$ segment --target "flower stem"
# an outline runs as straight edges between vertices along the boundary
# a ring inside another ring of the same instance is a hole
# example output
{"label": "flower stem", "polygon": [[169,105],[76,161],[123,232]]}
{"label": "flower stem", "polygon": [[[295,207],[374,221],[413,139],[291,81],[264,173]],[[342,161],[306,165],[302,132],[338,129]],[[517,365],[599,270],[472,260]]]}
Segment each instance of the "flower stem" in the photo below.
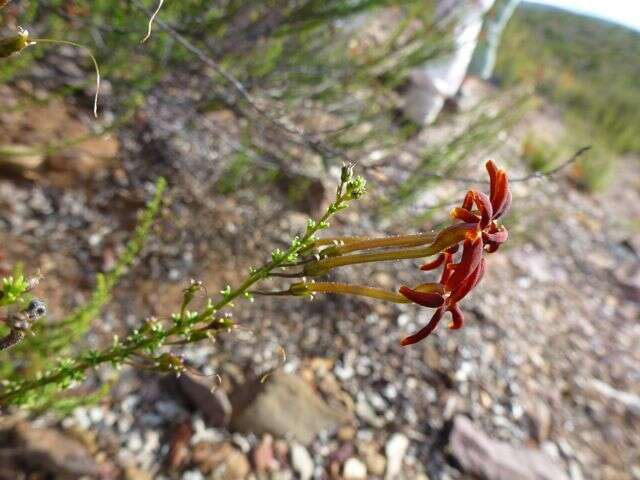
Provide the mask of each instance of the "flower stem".
{"label": "flower stem", "polygon": [[442,251],[437,245],[432,244],[423,248],[389,250],[381,252],[365,253],[324,258],[316,262],[305,265],[303,273],[308,276],[314,276],[323,275],[333,268],[350,265],[375,262],[422,258],[434,255]]}
{"label": "flower stem", "polygon": [[[324,258],[314,262],[305,265],[302,274],[310,276],[317,276],[325,274],[332,269],[337,267],[349,265],[374,262],[421,258],[434,255],[460,242],[471,232],[475,231],[476,226],[473,224],[461,223],[452,226],[441,231],[433,240],[429,245],[418,248],[404,248],[388,250],[380,252],[363,253]],[[347,247],[351,245],[347,243]]]}
{"label": "flower stem", "polygon": [[356,251],[375,248],[394,247],[415,247],[432,243],[435,239],[437,235],[430,233],[417,234],[377,238],[365,237],[350,237],[348,241],[343,240],[344,244],[340,243],[321,251],[324,256],[337,256]]}
{"label": "flower stem", "polygon": [[319,293],[325,293],[344,294],[362,296],[397,303],[410,303],[409,299],[398,293],[377,288],[365,286],[332,282],[314,282],[305,284],[306,290],[310,292]]}
{"label": "flower stem", "polygon": [[[42,373],[35,378],[16,382],[0,390],[0,404],[23,403],[26,395],[36,390],[52,387],[56,388],[56,392],[83,378],[86,371],[108,362],[117,365],[124,363],[132,356],[142,351],[153,351],[163,345],[171,344],[172,339],[181,338],[188,344],[198,340],[199,336],[191,337],[192,327],[207,322],[207,329],[215,333],[224,328],[224,322],[216,323],[214,316],[220,310],[231,305],[235,299],[246,294],[254,284],[270,276],[273,270],[281,267],[291,258],[297,255],[311,244],[316,233],[328,226],[327,220],[333,215],[346,207],[348,202],[355,198],[349,188],[343,193],[344,180],[338,189],[336,198],[319,221],[310,223],[302,237],[291,243],[287,250],[268,263],[251,273],[239,287],[224,292],[223,298],[216,303],[210,302],[203,310],[192,316],[179,315],[173,326],[167,330],[154,330],[142,333],[136,330],[122,342],[117,341],[111,346],[95,353],[89,357],[86,352],[65,360],[64,365]],[[47,397],[47,392],[40,392],[43,398]]]}

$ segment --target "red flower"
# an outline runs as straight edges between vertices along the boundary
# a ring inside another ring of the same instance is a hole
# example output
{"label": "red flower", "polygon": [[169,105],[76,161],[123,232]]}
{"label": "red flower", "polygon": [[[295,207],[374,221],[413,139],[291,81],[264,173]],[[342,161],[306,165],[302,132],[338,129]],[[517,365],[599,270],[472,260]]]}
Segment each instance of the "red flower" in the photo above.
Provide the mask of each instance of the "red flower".
{"label": "red flower", "polygon": [[[508,239],[508,232],[504,226],[498,225],[497,220],[505,214],[510,207],[512,199],[506,172],[497,168],[493,161],[488,161],[486,166],[490,179],[490,195],[472,190],[467,193],[461,207],[454,208],[451,213],[452,218],[462,221],[446,229],[437,237],[435,244],[441,239],[457,239],[457,243],[447,248],[433,261],[425,264],[420,268],[426,271],[444,267],[439,283],[424,284],[412,289],[403,285],[398,292],[413,302],[436,310],[427,325],[414,334],[404,338],[401,342],[403,346],[416,343],[427,337],[435,329],[446,312],[451,312],[452,318],[449,329],[460,329],[464,323],[464,316],[458,304],[481,280],[485,269],[485,261],[483,257],[483,251],[490,253],[494,252]],[[458,263],[454,263],[454,256],[461,241],[464,245]]]}

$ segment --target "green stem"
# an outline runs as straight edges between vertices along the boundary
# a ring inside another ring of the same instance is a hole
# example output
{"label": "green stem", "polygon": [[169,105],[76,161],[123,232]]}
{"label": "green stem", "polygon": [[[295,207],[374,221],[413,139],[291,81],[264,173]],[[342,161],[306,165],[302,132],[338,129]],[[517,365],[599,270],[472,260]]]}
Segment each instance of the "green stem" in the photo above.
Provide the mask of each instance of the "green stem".
{"label": "green stem", "polygon": [[[474,224],[458,223],[447,228],[438,233],[431,244],[418,248],[405,248],[388,250],[380,252],[364,253],[324,258],[312,263],[305,264],[302,274],[310,276],[317,276],[325,274],[333,268],[349,265],[385,261],[393,261],[397,260],[421,258],[434,255],[464,240],[468,234],[477,228]],[[346,245],[347,247],[356,243]]]}
{"label": "green stem", "polygon": [[187,321],[181,322],[165,332],[153,332],[146,336],[134,337],[122,344],[118,344],[102,351],[89,360],[79,355],[72,359],[72,366],[65,370],[46,373],[38,379],[22,383],[18,387],[0,395],[0,404],[7,404],[26,392],[62,382],[88,370],[107,362],[116,363],[121,363],[134,354],[147,349],[152,349],[156,346],[164,344],[172,337],[183,335],[190,330],[193,325],[207,321],[211,321],[213,315],[218,311],[228,306],[237,298],[245,294],[255,284],[261,280],[267,278],[273,270],[282,266],[287,259],[303,250],[309,243],[316,233],[327,226],[327,220],[345,206],[345,202],[352,199],[350,193],[343,193],[339,186],[335,201],[319,221],[308,227],[303,237],[298,241],[293,243],[277,260],[273,260],[254,272],[237,288],[225,294],[221,300],[214,304],[208,306],[200,313]]}
{"label": "green stem", "polygon": [[394,247],[415,247],[432,243],[435,239],[437,235],[430,233],[422,233],[420,234],[407,235],[388,237],[377,238],[363,237],[353,237],[343,244],[339,242],[332,247],[322,250],[322,254],[326,256],[337,256],[356,251],[375,248]]}
{"label": "green stem", "polygon": [[313,263],[306,265],[303,271],[304,275],[313,276],[323,275],[333,268],[349,265],[385,261],[390,261],[421,258],[431,256],[438,253],[442,250],[437,244],[433,244],[420,248],[391,250],[382,252],[366,253],[325,258]]}
{"label": "green stem", "polygon": [[309,292],[322,293],[344,294],[362,296],[397,303],[412,303],[405,297],[398,293],[377,288],[365,286],[332,282],[315,282],[305,284],[305,290]]}

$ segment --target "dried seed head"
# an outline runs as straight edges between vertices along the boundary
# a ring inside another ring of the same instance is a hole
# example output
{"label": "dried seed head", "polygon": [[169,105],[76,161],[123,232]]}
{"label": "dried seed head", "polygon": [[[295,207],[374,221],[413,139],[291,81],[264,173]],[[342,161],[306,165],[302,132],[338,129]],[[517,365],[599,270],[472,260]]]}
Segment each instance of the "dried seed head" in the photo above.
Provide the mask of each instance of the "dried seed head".
{"label": "dried seed head", "polygon": [[17,33],[14,35],[0,40],[0,58],[8,57],[12,55],[20,52],[27,47],[34,44],[30,39],[28,31],[18,27]]}
{"label": "dried seed head", "polygon": [[33,299],[28,305],[25,311],[30,320],[36,320],[46,315],[47,311],[47,307],[44,301],[37,299]]}

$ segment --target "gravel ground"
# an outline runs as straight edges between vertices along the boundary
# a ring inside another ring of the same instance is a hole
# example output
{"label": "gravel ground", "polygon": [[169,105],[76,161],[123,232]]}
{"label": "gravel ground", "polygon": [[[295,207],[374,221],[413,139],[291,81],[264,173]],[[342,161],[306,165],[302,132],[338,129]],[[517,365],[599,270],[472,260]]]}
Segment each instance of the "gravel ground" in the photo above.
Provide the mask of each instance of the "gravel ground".
{"label": "gravel ground", "polygon": [[[448,438],[456,415],[466,415],[489,436],[515,446],[537,447],[556,460],[571,479],[640,479],[640,246],[637,233],[640,174],[637,158],[620,159],[617,180],[607,192],[591,196],[576,189],[565,172],[553,178],[514,184],[514,210],[506,222],[512,234],[508,246],[490,257],[486,279],[464,304],[468,324],[457,332],[442,327],[428,340],[407,349],[398,344],[403,336],[421,326],[429,312],[411,305],[390,305],[348,298],[264,299],[240,305],[232,312],[241,328],[217,341],[185,349],[185,355],[202,374],[220,374],[222,394],[276,368],[304,379],[332,408],[345,412],[353,421],[336,431],[326,431],[305,447],[291,440],[234,431],[233,427],[213,427],[180,394],[173,381],[151,372],[125,370],[107,402],[81,409],[59,422],[64,429],[85,432],[82,441],[112,469],[103,474],[137,478],[378,478],[398,463],[399,479],[472,479],[452,453]],[[42,269],[47,279],[40,294],[49,301],[54,321],[89,293],[92,276],[111,262],[156,174],[170,177],[173,201],[143,257],[114,295],[114,303],[104,313],[91,341],[140,321],[140,316],[170,314],[188,278],[200,278],[211,293],[240,280],[250,265],[258,264],[303,226],[307,215],[289,207],[285,193],[274,183],[241,183],[222,196],[217,182],[227,166],[240,127],[232,112],[218,113],[197,124],[189,114],[198,89],[185,88],[151,96],[132,128],[118,133],[119,152],[113,161],[90,174],[91,181],[59,183],[59,179],[87,174],[71,166],[54,177],[50,160],[36,175],[0,176],[1,242],[6,260],[24,261],[28,270]],[[332,223],[332,234],[404,232],[407,218],[378,219],[372,215],[375,194]],[[386,289],[418,282],[425,275],[410,261],[348,269],[334,278],[367,280]],[[521,140],[516,130],[490,155],[519,177],[524,171],[518,157]],[[432,203],[462,196],[464,185],[446,181],[420,199]],[[404,173],[401,162],[369,176],[374,193]],[[480,158],[468,160],[467,176],[482,177]],[[536,122],[555,122],[537,111]],[[333,171],[322,182],[331,186],[337,172]],[[440,136],[455,127],[444,123]],[[39,425],[57,423],[46,417]],[[287,353],[284,365],[279,347]]]}

